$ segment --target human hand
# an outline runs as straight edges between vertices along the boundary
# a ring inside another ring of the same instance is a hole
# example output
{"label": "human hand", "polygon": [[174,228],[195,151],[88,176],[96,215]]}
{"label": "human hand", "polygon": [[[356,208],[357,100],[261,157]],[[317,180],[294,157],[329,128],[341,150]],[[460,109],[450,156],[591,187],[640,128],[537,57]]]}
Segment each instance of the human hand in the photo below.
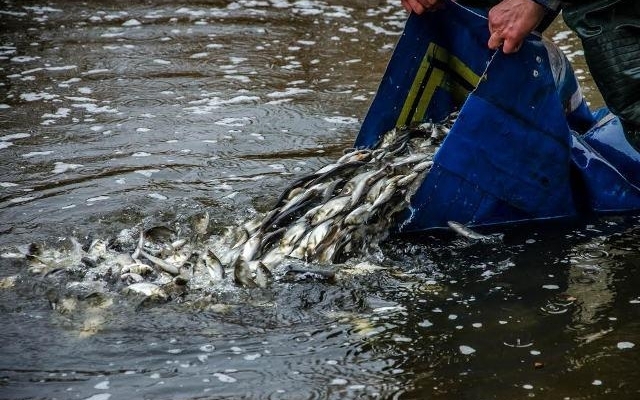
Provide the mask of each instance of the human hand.
{"label": "human hand", "polygon": [[425,11],[432,11],[441,8],[442,6],[441,0],[401,0],[402,5],[407,12],[413,12],[417,14],[421,14]]}
{"label": "human hand", "polygon": [[502,45],[503,52],[507,54],[517,52],[520,48],[525,37],[535,29],[545,16],[545,8],[532,0],[504,0],[489,10],[488,18],[489,22],[489,29],[491,36],[488,42],[488,47],[492,49],[497,49]]}

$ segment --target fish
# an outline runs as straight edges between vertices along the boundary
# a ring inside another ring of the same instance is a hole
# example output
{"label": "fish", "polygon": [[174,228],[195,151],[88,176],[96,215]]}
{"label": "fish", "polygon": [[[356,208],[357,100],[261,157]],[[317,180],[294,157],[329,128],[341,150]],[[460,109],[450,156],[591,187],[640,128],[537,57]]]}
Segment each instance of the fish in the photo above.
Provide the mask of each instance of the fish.
{"label": "fish", "polygon": [[341,196],[332,199],[327,202],[315,212],[310,221],[311,225],[317,225],[325,221],[334,217],[338,214],[344,211],[351,202],[351,198],[348,196]]}
{"label": "fish", "polygon": [[248,288],[255,288],[259,286],[255,281],[252,276],[251,270],[248,262],[241,257],[239,257],[234,264],[234,281],[237,285]]}
{"label": "fish", "polygon": [[135,263],[127,265],[123,266],[120,272],[122,276],[122,274],[133,273],[142,276],[150,274],[155,270],[148,265],[141,263]]}
{"label": "fish", "polygon": [[198,236],[202,237],[207,234],[209,226],[210,220],[210,215],[206,210],[191,217],[191,221],[194,231]]}
{"label": "fish", "polygon": [[308,269],[292,268],[287,270],[283,277],[283,281],[288,282],[315,281],[322,281],[330,283],[335,283],[336,279],[335,272],[331,271],[322,270],[316,269]]}
{"label": "fish", "polygon": [[124,291],[127,294],[132,294],[141,295],[147,298],[155,300],[167,300],[168,296],[166,292],[159,286],[155,284],[147,282],[140,282],[138,283],[134,283],[126,287]]}
{"label": "fish", "polygon": [[140,253],[142,256],[146,258],[152,263],[166,272],[172,275],[177,275],[180,273],[179,268],[157,257],[151,255],[147,253],[143,250],[141,250]]}
{"label": "fish", "polygon": [[279,244],[279,248],[284,255],[288,255],[292,251],[294,247],[307,232],[310,226],[307,220],[300,220],[295,223],[288,228],[283,235],[281,239]]}
{"label": "fish", "polygon": [[207,249],[199,259],[198,262],[198,269],[201,269],[200,266],[202,264],[214,282],[216,282],[224,280],[226,274],[223,265],[219,259],[211,249]]}
{"label": "fish", "polygon": [[258,287],[263,288],[268,287],[273,279],[273,275],[271,271],[265,266],[265,264],[258,260],[255,270],[255,280],[254,280]]}
{"label": "fish", "polygon": [[455,221],[448,221],[447,223],[450,228],[457,234],[463,237],[472,241],[487,243],[492,243],[498,241],[502,238],[502,234],[490,235],[485,235],[477,232],[462,224]]}
{"label": "fish", "polygon": [[314,253],[315,255],[316,250],[322,242],[330,233],[333,227],[333,220],[330,219],[325,221],[313,228],[309,235],[304,250],[303,248],[304,259],[309,259]]}
{"label": "fish", "polygon": [[240,257],[245,260],[249,261],[253,260],[256,255],[258,255],[261,246],[262,240],[262,234],[258,233],[247,240],[241,252]]}
{"label": "fish", "polygon": [[344,225],[361,225],[366,224],[369,219],[373,213],[370,208],[370,204],[366,203],[361,205],[354,209],[345,216],[344,221]]}

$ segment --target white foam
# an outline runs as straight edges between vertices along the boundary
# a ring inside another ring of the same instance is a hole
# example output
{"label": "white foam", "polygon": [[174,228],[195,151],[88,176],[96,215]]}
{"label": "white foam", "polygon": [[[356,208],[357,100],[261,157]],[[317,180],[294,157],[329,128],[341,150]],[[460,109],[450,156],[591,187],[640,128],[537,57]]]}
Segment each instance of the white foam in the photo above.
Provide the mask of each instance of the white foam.
{"label": "white foam", "polygon": [[[111,70],[107,69],[95,69],[87,71],[81,74],[85,75],[90,75],[102,73],[108,72]],[[78,79],[76,78],[71,78],[74,79]]]}
{"label": "white foam", "polygon": [[53,151],[34,151],[36,152],[31,152],[23,154],[22,155],[23,158],[28,158],[32,157],[39,156],[49,155],[53,153]]}
{"label": "white foam", "polygon": [[259,101],[261,97],[255,96],[247,96],[241,95],[230,99],[222,99],[218,97],[215,97],[211,99],[205,99],[189,102],[189,104],[200,104],[205,103],[206,105],[202,106],[190,107],[186,107],[185,110],[190,111],[197,114],[210,112],[211,110],[219,108],[221,105],[236,104],[250,103]]}
{"label": "white foam", "polygon": [[117,110],[112,108],[108,106],[104,106],[100,107],[92,103],[85,103],[83,104],[72,104],[72,107],[77,108],[84,108],[87,112],[92,114],[105,113],[117,113]]}
{"label": "white foam", "polygon": [[118,37],[124,35],[125,32],[121,31],[116,31],[114,32],[104,33],[100,35],[100,37],[109,38]]}
{"label": "white foam", "polygon": [[345,124],[353,124],[358,123],[358,119],[351,117],[345,117],[337,116],[335,117],[324,117],[324,120],[328,122],[334,123]]}
{"label": "white foam", "polygon": [[65,97],[65,98],[74,102],[96,102],[97,100],[90,98],[84,97],[66,96]]}
{"label": "white foam", "polygon": [[367,22],[362,25],[370,29],[376,34],[381,34],[389,36],[397,36],[401,34],[402,30],[395,31],[391,31],[378,26],[371,22]]}
{"label": "white foam", "polygon": [[69,164],[62,162],[55,162],[54,164],[55,166],[53,171],[51,171],[55,174],[58,174],[66,172],[70,170],[74,170],[79,168],[83,166],[84,165],[78,164]]}
{"label": "white foam", "polygon": [[55,119],[60,118],[64,118],[68,116],[70,111],[70,109],[66,108],[59,108],[56,112],[55,114],[48,113],[44,114],[41,118],[51,118]]}
{"label": "white foam", "polygon": [[464,355],[469,355],[475,353],[476,351],[475,349],[469,346],[464,345],[460,345],[459,348],[460,353]]}
{"label": "white foam", "polygon": [[246,117],[237,118],[231,117],[227,117],[229,118],[224,118],[215,122],[213,122],[217,125],[227,126],[234,127],[240,127],[245,126],[249,121],[250,123],[250,118]]}
{"label": "white foam", "polygon": [[68,70],[77,69],[77,66],[75,65],[64,65],[66,66],[49,67],[45,67],[45,70],[50,71],[63,71]]}
{"label": "white foam", "polygon": [[167,60],[159,59],[154,59],[153,62],[157,64],[167,65],[172,63],[171,62]]}
{"label": "white foam", "polygon": [[58,9],[46,6],[23,6],[23,8],[27,10],[32,11],[37,14],[42,14],[48,12],[60,12],[64,11],[62,9]]}
{"label": "white foam", "polygon": [[0,182],[0,187],[7,188],[11,187],[15,187],[19,185],[18,184],[10,182]]}
{"label": "white foam", "polygon": [[279,98],[288,97],[292,95],[294,95],[312,92],[314,91],[310,89],[294,88],[288,88],[287,90],[279,92],[274,92],[267,94],[267,97],[274,98]]}
{"label": "white foam", "polygon": [[9,142],[0,141],[0,150],[3,149],[5,149],[13,145],[13,143]]}
{"label": "white foam", "polygon": [[108,400],[111,396],[111,394],[107,393],[103,393],[99,394],[93,395],[85,399],[86,400]]}
{"label": "white foam", "polygon": [[46,92],[41,92],[37,93],[33,92],[28,92],[30,93],[24,93],[20,94],[20,98],[25,101],[32,102],[30,101],[47,100],[51,100],[59,97],[60,96],[54,94],[50,94]]}
{"label": "white foam", "polygon": [[0,109],[7,109],[11,108],[11,106],[7,104],[0,104]]}
{"label": "white foam", "polygon": [[20,197],[14,198],[10,200],[10,203],[18,203],[27,202],[35,199],[37,197],[33,196],[29,196],[25,197]]}
{"label": "white foam", "polygon": [[343,27],[339,28],[339,31],[346,33],[354,33],[358,32],[358,29],[354,27]]}
{"label": "white foam", "polygon": [[21,72],[21,75],[27,75],[31,74],[35,72],[38,72],[43,70],[43,68],[39,67],[37,68],[35,68]]}
{"label": "white foam", "polygon": [[31,135],[27,133],[13,133],[8,135],[2,136],[0,136],[0,140],[11,140],[22,139],[26,138],[31,137]]}
{"label": "white foam", "polygon": [[194,17],[201,17],[207,14],[206,13],[206,12],[202,10],[193,10],[186,7],[182,7],[175,11],[175,13],[180,14],[187,14]]}
{"label": "white foam", "polygon": [[195,53],[190,56],[190,58],[195,59],[205,58],[209,56],[209,53],[205,52],[200,52],[202,53]]}
{"label": "white foam", "polygon": [[219,381],[227,383],[233,383],[237,381],[238,380],[228,375],[221,373],[214,373],[213,376],[217,378],[218,378]]}
{"label": "white foam", "polygon": [[109,389],[109,383],[111,383],[107,380],[100,382],[94,386],[95,389],[104,390]]}
{"label": "white foam", "polygon": [[151,177],[153,173],[159,172],[161,170],[155,169],[149,169],[147,170],[139,170],[133,171],[136,173],[142,175],[146,177]]}
{"label": "white foam", "polygon": [[0,10],[0,15],[7,15],[17,17],[23,17],[27,16],[27,13],[21,12],[10,11]]}
{"label": "white foam", "polygon": [[111,197],[107,196],[98,196],[96,197],[89,198],[85,201],[88,203],[91,203],[96,202],[108,200]]}
{"label": "white foam", "polygon": [[34,61],[39,59],[41,57],[33,56],[15,56],[10,59],[10,61],[18,63],[24,63]]}
{"label": "white foam", "polygon": [[425,328],[432,326],[433,326],[433,323],[426,319],[419,323],[418,322],[418,326]]}
{"label": "white foam", "polygon": [[228,79],[232,79],[237,80],[244,83],[248,83],[251,81],[249,77],[244,75],[224,75],[224,78]]}
{"label": "white foam", "polygon": [[141,22],[136,19],[129,19],[122,24],[122,26],[127,27],[140,26],[141,24]]}

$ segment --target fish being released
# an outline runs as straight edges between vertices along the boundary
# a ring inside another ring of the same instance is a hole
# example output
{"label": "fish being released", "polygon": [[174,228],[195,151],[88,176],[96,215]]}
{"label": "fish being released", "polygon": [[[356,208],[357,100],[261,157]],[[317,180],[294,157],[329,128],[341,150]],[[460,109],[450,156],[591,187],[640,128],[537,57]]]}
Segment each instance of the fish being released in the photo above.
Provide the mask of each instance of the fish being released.
{"label": "fish being released", "polygon": [[349,256],[363,252],[386,238],[395,221],[396,214],[408,207],[412,197],[430,170],[437,144],[454,123],[457,112],[441,123],[426,123],[410,128],[405,127],[395,128],[383,135],[373,149],[352,149],[337,160],[297,180],[284,191],[271,210],[242,224],[245,234],[234,233],[235,240],[230,246],[235,255],[231,262],[236,271],[235,281],[242,286],[252,286],[257,273],[243,263],[258,261],[271,270],[287,259],[324,264],[336,263]]}
{"label": "fish being released", "polygon": [[[335,161],[297,179],[283,191],[270,210],[227,230],[227,234],[211,234],[212,221],[205,210],[185,220],[188,226],[175,222],[172,226],[143,224],[121,231],[113,240],[93,240],[87,247],[70,237],[65,256],[32,243],[23,253],[30,273],[54,280],[62,276],[111,285],[115,291],[163,301],[181,296],[186,290],[204,288],[227,281],[241,287],[259,289],[267,288],[275,281],[296,282],[309,280],[335,282],[335,273],[327,265],[339,263],[350,257],[363,255],[384,240],[396,223],[398,214],[409,207],[412,197],[433,165],[432,158],[443,135],[447,133],[457,117],[455,113],[441,123],[426,123],[413,127],[395,128],[381,136],[377,145],[369,149],[350,149]],[[454,229],[471,240],[483,240],[482,236],[452,222]],[[0,282],[0,288],[14,284],[6,279]],[[307,262],[325,266],[307,268]]]}

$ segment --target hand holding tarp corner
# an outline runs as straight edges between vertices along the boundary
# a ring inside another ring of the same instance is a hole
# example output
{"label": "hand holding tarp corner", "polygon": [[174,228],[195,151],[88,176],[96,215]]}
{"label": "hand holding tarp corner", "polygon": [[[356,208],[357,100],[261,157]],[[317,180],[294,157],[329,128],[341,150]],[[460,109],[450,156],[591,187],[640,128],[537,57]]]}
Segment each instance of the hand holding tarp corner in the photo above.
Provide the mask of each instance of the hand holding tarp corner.
{"label": "hand holding tarp corner", "polygon": [[490,36],[488,43],[488,47],[495,50],[501,46],[504,53],[512,53],[517,52],[520,48],[524,39],[538,26],[546,14],[546,10],[543,6],[532,0],[505,0],[490,9],[488,16]]}

